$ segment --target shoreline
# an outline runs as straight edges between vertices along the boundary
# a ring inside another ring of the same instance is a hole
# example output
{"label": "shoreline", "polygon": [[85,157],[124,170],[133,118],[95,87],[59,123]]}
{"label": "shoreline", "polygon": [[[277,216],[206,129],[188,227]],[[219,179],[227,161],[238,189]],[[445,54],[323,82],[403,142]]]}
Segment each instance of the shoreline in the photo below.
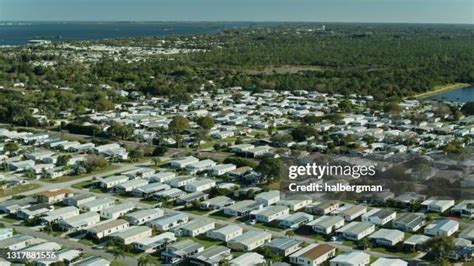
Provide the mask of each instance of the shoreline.
{"label": "shoreline", "polygon": [[425,99],[442,93],[458,89],[466,88],[472,85],[468,83],[457,83],[453,84],[450,84],[436,87],[432,90],[412,96],[406,98],[410,98],[412,97],[419,100],[421,99]]}

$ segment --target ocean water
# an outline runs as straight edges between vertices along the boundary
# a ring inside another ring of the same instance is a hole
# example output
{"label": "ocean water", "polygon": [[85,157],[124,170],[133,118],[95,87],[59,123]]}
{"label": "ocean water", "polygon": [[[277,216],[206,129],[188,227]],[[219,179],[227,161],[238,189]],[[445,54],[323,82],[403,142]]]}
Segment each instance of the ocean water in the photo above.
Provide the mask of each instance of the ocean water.
{"label": "ocean water", "polygon": [[222,30],[227,29],[268,25],[273,23],[233,22],[144,22],[72,22],[0,22],[0,45],[22,45],[33,39],[41,39],[55,41],[78,40],[93,40],[123,38],[135,37],[156,36],[181,35],[215,33]]}
{"label": "ocean water", "polygon": [[474,84],[473,86],[462,88],[457,89],[441,93],[427,98],[427,100],[437,100],[444,101],[463,102],[467,102],[474,101]]}

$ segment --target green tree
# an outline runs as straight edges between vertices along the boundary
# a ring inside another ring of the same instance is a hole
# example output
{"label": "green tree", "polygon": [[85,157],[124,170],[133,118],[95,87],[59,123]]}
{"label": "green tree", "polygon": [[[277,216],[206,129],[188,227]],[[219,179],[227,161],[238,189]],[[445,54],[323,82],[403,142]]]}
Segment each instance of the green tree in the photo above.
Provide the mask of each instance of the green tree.
{"label": "green tree", "polygon": [[287,143],[292,141],[293,139],[291,135],[283,133],[277,133],[271,137],[271,141],[277,145],[277,146],[281,146]]}
{"label": "green tree", "polygon": [[470,115],[474,115],[474,102],[468,102],[466,103],[462,106],[461,111],[462,112],[466,115],[468,116]]}
{"label": "green tree", "polygon": [[96,170],[102,169],[108,166],[108,162],[107,161],[104,157],[100,156],[92,155],[88,155],[83,163],[83,165],[87,172],[90,173]]}
{"label": "green tree", "polygon": [[190,94],[188,93],[176,93],[170,97],[170,101],[173,103],[178,104],[188,104],[192,102],[192,98]]}
{"label": "green tree", "polygon": [[346,99],[345,99],[341,101],[340,101],[338,105],[339,109],[344,112],[351,112],[353,108],[353,105],[351,101]]}
{"label": "green tree", "polygon": [[132,161],[135,162],[143,158],[144,157],[144,153],[143,149],[139,148],[134,148],[136,149],[132,149],[129,153],[129,156]]}
{"label": "green tree", "polygon": [[308,139],[309,137],[313,137],[317,136],[317,130],[309,126],[303,125],[302,126],[292,129],[291,135],[295,141],[304,141]]}
{"label": "green tree", "polygon": [[391,114],[399,114],[401,110],[401,108],[398,102],[390,102],[384,106],[384,111]]}
{"label": "green tree", "polygon": [[67,166],[68,163],[72,157],[70,156],[72,155],[67,154],[65,155],[59,155],[57,159],[56,166]]}
{"label": "green tree", "polygon": [[181,146],[180,145],[180,138],[183,131],[189,128],[189,121],[186,117],[179,115],[175,117],[174,117],[172,121],[169,123],[168,128],[171,133],[175,135],[175,138],[177,147]]}
{"label": "green tree", "polygon": [[433,253],[435,257],[440,258],[438,257],[443,257],[448,253],[452,252],[454,250],[455,246],[454,239],[453,237],[442,236],[438,236],[430,239],[425,245],[426,248]]}
{"label": "green tree", "polygon": [[304,123],[313,125],[321,121],[322,120],[318,117],[314,115],[308,114],[310,115],[305,115],[302,120]]}
{"label": "green tree", "polygon": [[110,125],[107,130],[107,134],[113,139],[120,139],[124,140],[128,139],[132,137],[134,132],[133,128],[129,125],[122,124],[114,121],[110,122]]}
{"label": "green tree", "polygon": [[4,151],[7,152],[11,153],[15,152],[19,150],[19,145],[17,143],[13,142],[7,142],[4,146]]}
{"label": "green tree", "polygon": [[280,159],[267,157],[262,159],[258,166],[257,165],[256,171],[259,172],[264,175],[271,180],[278,179],[279,179],[284,176],[285,172],[285,167],[283,163]]}
{"label": "green tree", "polygon": [[157,146],[153,151],[152,155],[155,156],[164,156],[168,150],[169,149],[165,146]]}
{"label": "green tree", "polygon": [[197,120],[197,124],[202,128],[206,130],[209,130],[214,127],[214,121],[212,117],[208,116],[202,116],[204,117],[199,117]]}

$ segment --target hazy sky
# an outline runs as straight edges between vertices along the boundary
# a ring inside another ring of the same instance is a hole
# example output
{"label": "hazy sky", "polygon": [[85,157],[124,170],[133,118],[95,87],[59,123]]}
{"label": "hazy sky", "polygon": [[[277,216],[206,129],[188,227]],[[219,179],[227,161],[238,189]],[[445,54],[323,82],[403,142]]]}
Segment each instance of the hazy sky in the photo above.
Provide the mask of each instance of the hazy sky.
{"label": "hazy sky", "polygon": [[474,23],[474,0],[0,0],[0,21],[44,21],[48,20],[71,21],[75,20],[82,21],[214,21],[311,21],[334,22],[407,22],[414,23],[418,22],[441,23]]}

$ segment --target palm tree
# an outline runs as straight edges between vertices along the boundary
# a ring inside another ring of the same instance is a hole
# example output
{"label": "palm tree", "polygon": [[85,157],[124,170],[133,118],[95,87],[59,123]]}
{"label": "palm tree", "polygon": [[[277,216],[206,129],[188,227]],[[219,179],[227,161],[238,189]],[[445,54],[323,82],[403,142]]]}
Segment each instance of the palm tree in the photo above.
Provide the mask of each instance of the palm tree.
{"label": "palm tree", "polygon": [[121,257],[122,258],[126,257],[125,256],[123,253],[123,251],[119,248],[115,246],[111,246],[113,247],[110,247],[107,251],[113,255],[115,260],[116,260]]}
{"label": "palm tree", "polygon": [[156,262],[155,258],[148,254],[146,254],[138,258],[138,266],[155,265],[156,263]]}
{"label": "palm tree", "polygon": [[295,233],[294,231],[290,230],[289,230],[285,232],[285,235],[290,238],[294,237]]}
{"label": "palm tree", "polygon": [[158,166],[158,165],[161,161],[159,157],[154,157],[153,159],[152,157],[152,161],[154,162],[155,167]]}

